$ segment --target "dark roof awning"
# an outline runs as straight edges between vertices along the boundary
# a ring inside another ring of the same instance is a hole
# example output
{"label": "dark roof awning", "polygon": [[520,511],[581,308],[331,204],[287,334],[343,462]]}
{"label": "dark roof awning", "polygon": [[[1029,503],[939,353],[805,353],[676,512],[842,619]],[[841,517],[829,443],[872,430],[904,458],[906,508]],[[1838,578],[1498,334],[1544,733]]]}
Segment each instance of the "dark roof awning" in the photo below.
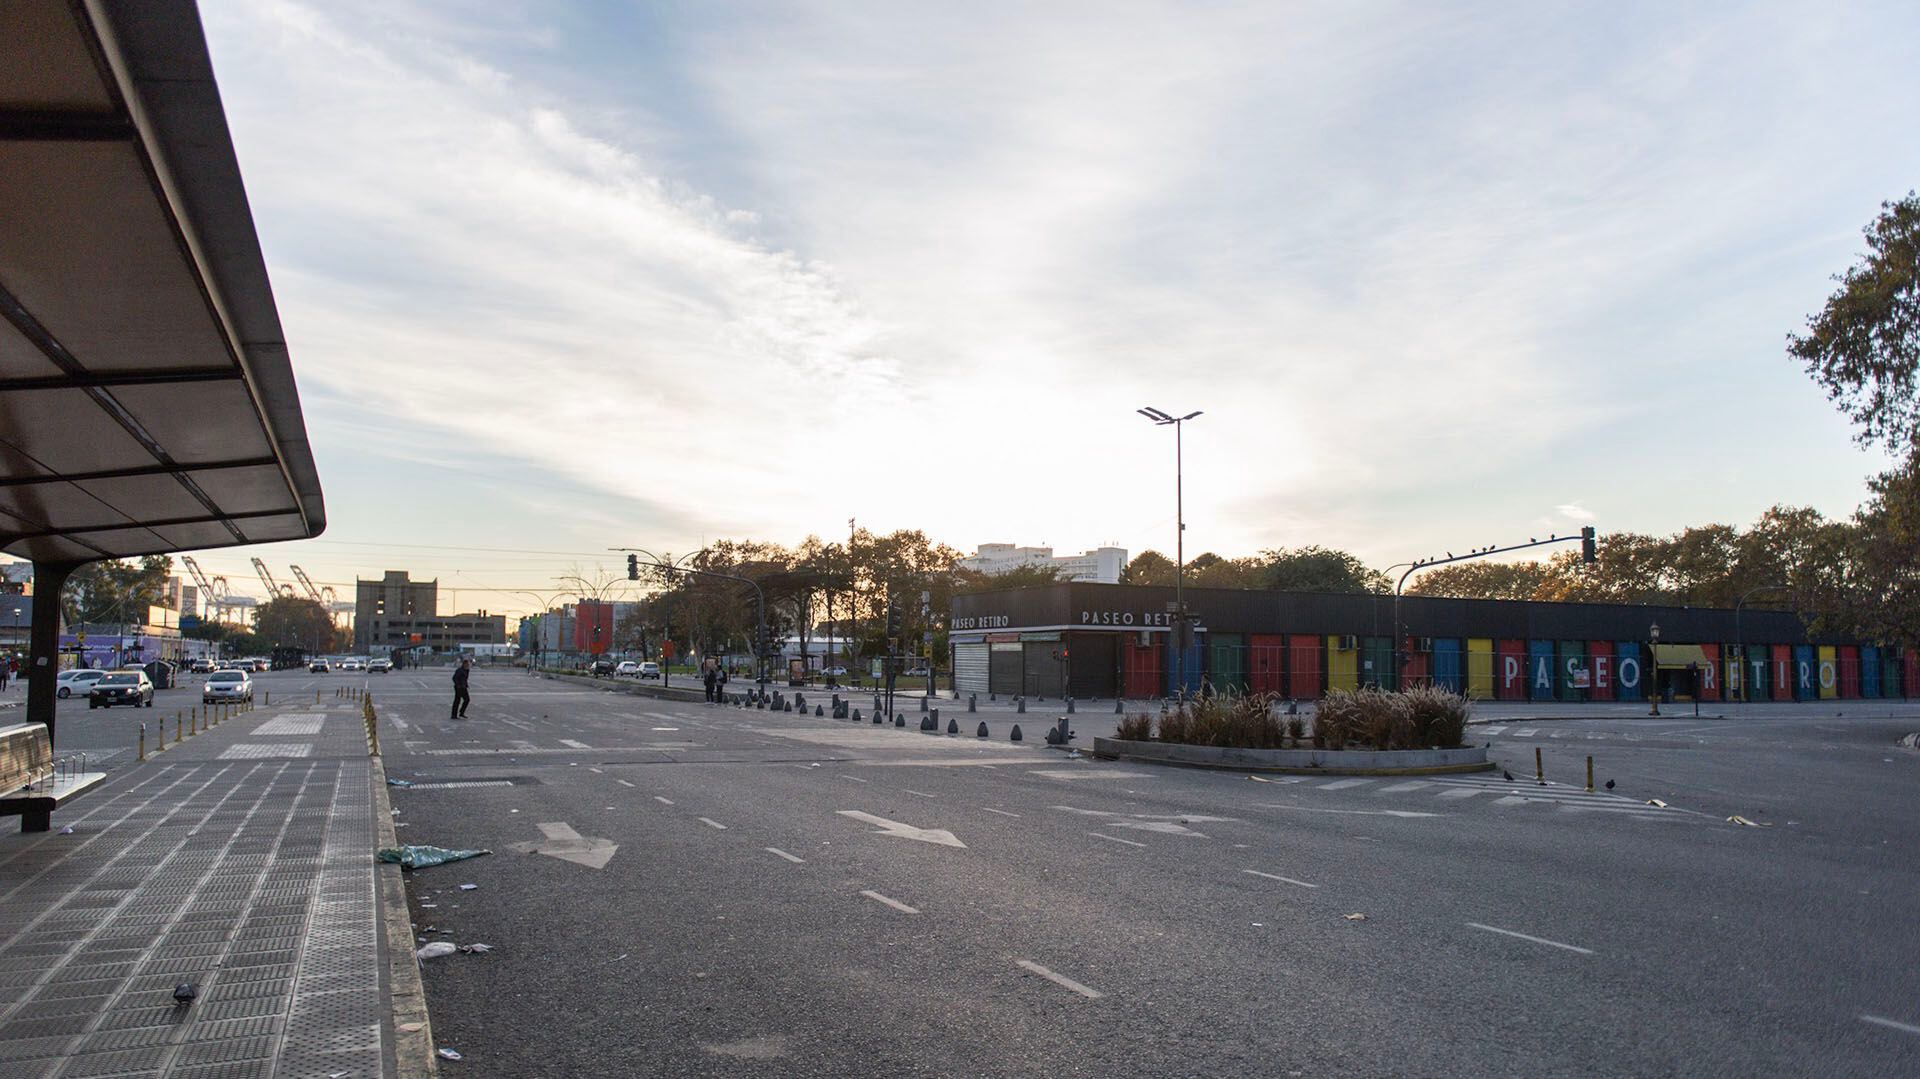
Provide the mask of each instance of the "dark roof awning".
{"label": "dark roof awning", "polygon": [[190,0],[78,3],[61,0],[8,0],[0,14],[0,551],[40,561],[72,562],[311,537],[325,527],[322,498],[287,350],[195,4]]}

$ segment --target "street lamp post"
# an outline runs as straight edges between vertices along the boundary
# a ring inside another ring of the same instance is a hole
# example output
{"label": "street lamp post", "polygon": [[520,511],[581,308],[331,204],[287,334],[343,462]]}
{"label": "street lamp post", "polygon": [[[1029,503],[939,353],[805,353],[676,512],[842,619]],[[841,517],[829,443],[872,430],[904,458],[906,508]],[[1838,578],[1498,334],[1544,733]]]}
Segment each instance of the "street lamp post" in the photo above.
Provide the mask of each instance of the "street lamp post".
{"label": "street lamp post", "polygon": [[1649,626],[1649,640],[1650,646],[1646,671],[1644,675],[1649,681],[1649,696],[1651,703],[1650,716],[1660,716],[1658,705],[1660,693],[1658,679],[1658,644],[1660,637],[1660,627],[1656,623]]}
{"label": "street lamp post", "polygon": [[1183,473],[1183,456],[1182,435],[1184,422],[1204,414],[1198,410],[1177,418],[1151,406],[1135,410],[1158,426],[1174,426],[1176,434],[1176,582],[1174,641],[1177,694],[1182,701],[1185,696],[1185,678],[1184,663],[1187,646],[1188,621],[1183,597],[1184,559]]}

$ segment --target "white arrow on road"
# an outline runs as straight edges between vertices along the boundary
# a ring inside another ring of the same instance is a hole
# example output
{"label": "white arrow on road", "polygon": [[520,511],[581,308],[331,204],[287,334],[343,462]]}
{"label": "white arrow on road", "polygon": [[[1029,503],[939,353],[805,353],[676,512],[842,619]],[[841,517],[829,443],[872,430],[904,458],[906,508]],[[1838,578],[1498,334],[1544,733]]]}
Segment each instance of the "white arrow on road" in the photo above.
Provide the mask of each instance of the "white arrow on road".
{"label": "white arrow on road", "polygon": [[525,853],[541,854],[595,869],[603,869],[618,850],[618,844],[601,837],[583,837],[564,821],[536,824],[545,837],[545,841],[514,844],[512,849]]}
{"label": "white arrow on road", "polygon": [[965,848],[966,844],[946,830],[920,828],[860,811],[837,811],[839,815],[874,825],[881,829],[881,834],[959,848]]}

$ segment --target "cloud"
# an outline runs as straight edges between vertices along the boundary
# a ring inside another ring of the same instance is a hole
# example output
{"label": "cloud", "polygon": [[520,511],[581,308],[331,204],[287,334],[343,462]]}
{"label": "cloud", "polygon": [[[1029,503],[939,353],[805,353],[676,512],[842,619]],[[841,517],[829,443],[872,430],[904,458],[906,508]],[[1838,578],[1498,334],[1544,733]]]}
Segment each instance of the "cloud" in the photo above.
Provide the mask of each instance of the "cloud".
{"label": "cloud", "polygon": [[1582,506],[1579,502],[1568,503],[1556,506],[1556,512],[1565,518],[1578,521],[1590,521],[1598,519],[1596,515]]}

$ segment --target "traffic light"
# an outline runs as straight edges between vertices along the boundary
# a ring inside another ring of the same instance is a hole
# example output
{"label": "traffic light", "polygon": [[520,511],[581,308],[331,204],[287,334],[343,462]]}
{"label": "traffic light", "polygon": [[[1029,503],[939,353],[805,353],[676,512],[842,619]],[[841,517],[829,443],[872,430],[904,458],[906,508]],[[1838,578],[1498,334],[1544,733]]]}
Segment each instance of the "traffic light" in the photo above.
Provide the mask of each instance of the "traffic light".
{"label": "traffic light", "polygon": [[1582,556],[1584,564],[1592,565],[1597,563],[1597,552],[1596,531],[1593,526],[1586,526],[1581,529],[1582,543]]}
{"label": "traffic light", "polygon": [[639,570],[637,554],[629,554],[627,559],[628,579],[637,581],[639,579]]}
{"label": "traffic light", "polygon": [[886,636],[891,639],[901,637],[901,614],[897,606],[889,604],[886,620]]}

